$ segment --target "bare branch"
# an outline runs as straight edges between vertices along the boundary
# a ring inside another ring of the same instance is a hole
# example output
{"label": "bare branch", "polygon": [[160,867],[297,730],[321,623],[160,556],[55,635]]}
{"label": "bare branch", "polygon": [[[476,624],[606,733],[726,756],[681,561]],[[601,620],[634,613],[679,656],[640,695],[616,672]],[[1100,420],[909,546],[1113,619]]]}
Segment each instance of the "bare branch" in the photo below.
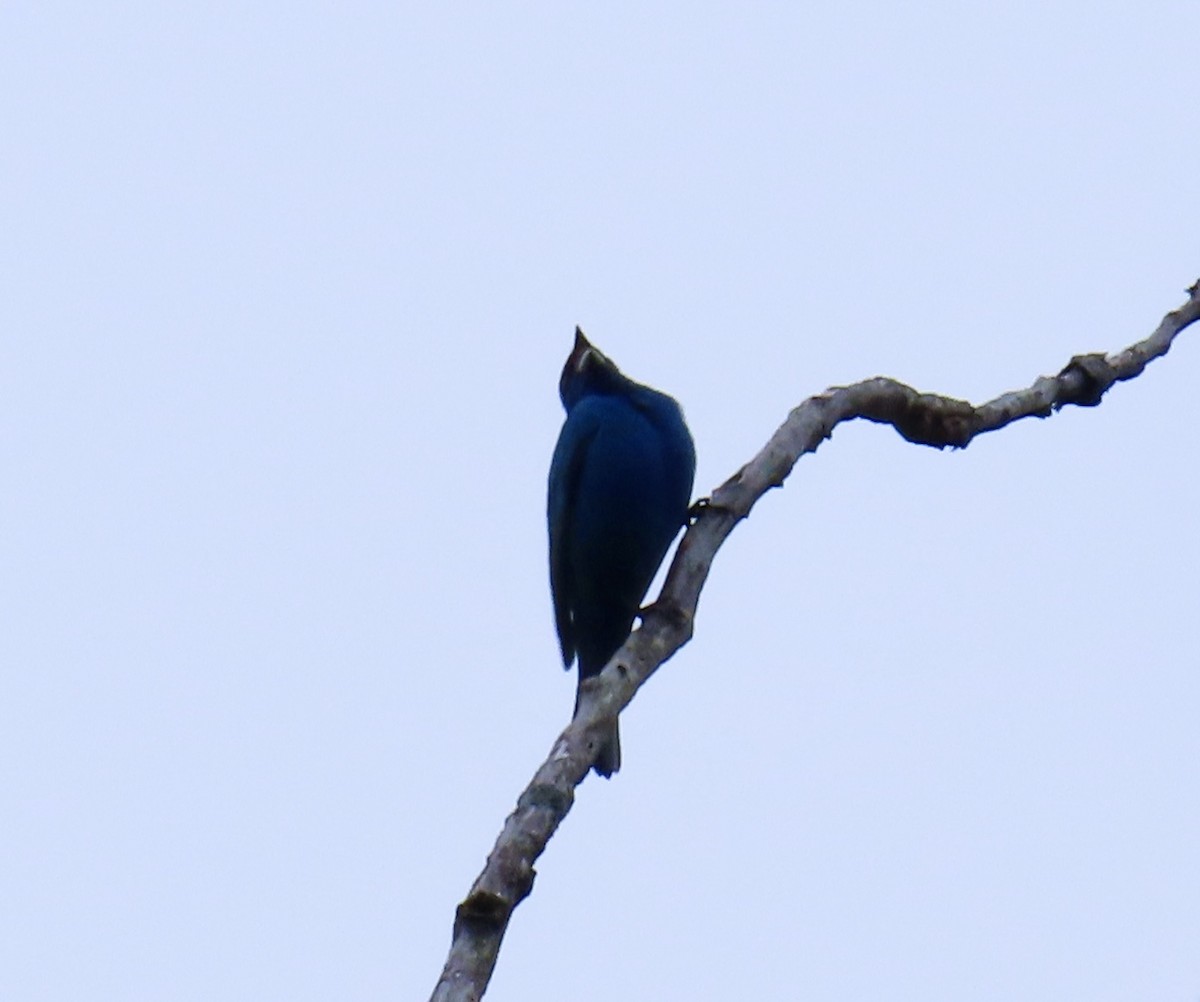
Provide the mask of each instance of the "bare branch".
{"label": "bare branch", "polygon": [[605,731],[604,722],[620,712],[655,670],[691,639],[693,617],[714,556],[730,532],[768,490],[781,485],[801,456],[816,450],[838,424],[858,418],[892,425],[907,441],[937,447],[966,447],[974,437],[1030,416],[1044,418],[1067,405],[1096,406],[1112,384],[1138,376],[1150,361],[1167,353],[1176,335],[1200,318],[1200,282],[1195,283],[1185,304],[1166,316],[1153,335],[1118,353],[1075,356],[1057,376],[1039,378],[1028,388],[1010,392],[978,406],[948,397],[921,393],[884,376],[829,390],[800,403],[756,456],[694,509],[695,519],[681,541],[659,599],[642,613],[643,624],[614,656],[601,675],[583,684],[578,715],[560,736],[507,819],[482,872],[456,911],[450,955],[432,997],[433,1002],[477,1002],[487,988],[512,911],[531,891],[535,874],[533,865],[573,804],[575,788],[588,772]]}

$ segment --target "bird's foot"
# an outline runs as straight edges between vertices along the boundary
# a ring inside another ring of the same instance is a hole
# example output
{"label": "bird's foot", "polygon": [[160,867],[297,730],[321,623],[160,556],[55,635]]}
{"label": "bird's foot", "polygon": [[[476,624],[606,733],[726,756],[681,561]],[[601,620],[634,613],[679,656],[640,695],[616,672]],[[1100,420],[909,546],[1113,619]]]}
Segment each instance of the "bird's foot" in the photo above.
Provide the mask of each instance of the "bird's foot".
{"label": "bird's foot", "polygon": [[734,509],[728,505],[715,500],[711,496],[700,498],[689,507],[686,518],[686,525],[694,525],[706,511],[733,513]]}
{"label": "bird's foot", "polygon": [[686,519],[686,524],[690,526],[697,521],[704,511],[713,506],[712,501],[710,497],[704,497],[699,499],[688,508]]}

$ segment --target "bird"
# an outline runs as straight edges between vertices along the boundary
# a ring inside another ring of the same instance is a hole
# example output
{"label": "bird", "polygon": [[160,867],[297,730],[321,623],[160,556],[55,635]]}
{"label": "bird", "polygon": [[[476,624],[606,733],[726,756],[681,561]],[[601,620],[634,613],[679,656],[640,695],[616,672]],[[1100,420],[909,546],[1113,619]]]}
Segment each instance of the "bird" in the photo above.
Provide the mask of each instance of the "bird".
{"label": "bird", "polygon": [[[560,376],[559,392],[566,416],[553,453],[548,480],[547,512],[550,576],[554,615],[564,668],[578,662],[575,714],[579,710],[582,681],[599,674],[630,634],[642,600],[673,539],[687,520],[696,462],[694,442],[675,398],[629,378],[576,327],[574,344]],[[608,779],[621,767],[619,731],[615,720],[596,753],[593,770]]]}

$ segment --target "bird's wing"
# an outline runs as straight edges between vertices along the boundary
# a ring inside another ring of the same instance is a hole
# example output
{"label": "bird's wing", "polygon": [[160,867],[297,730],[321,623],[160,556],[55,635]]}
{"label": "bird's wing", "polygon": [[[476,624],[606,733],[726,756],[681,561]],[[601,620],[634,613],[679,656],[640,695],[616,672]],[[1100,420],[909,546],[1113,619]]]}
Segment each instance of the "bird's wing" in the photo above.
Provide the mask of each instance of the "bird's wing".
{"label": "bird's wing", "polygon": [[556,625],[564,666],[570,668],[576,652],[572,610],[577,596],[568,550],[568,542],[572,536],[581,473],[589,450],[599,428],[598,416],[592,408],[580,405],[573,409],[562,429],[552,459],[549,476],[547,513],[548,517],[551,585]]}

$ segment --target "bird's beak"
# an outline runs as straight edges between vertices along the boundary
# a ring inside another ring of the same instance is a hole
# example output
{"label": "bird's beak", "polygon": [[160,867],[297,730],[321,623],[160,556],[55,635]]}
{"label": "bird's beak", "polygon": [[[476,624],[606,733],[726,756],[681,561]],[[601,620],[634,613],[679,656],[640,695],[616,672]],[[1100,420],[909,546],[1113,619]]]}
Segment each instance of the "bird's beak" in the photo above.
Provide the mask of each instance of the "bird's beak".
{"label": "bird's beak", "polygon": [[615,368],[611,361],[587,339],[581,328],[577,326],[575,330],[575,339],[573,349],[567,361],[567,367],[570,371],[581,374],[588,365],[597,364],[609,368]]}
{"label": "bird's beak", "polygon": [[583,371],[588,354],[595,350],[584,334],[581,328],[577,326],[575,330],[575,338],[574,345],[566,364],[567,371],[578,373]]}

